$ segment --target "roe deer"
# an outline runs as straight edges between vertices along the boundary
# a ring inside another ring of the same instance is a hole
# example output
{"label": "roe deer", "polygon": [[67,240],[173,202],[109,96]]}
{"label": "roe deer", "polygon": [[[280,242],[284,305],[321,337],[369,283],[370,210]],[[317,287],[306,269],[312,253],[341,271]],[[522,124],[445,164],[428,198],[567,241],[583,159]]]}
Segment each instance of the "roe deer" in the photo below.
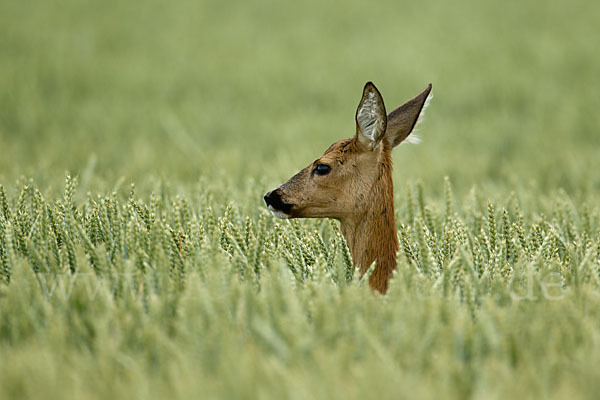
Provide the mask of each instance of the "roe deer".
{"label": "roe deer", "polygon": [[372,82],[367,82],[355,115],[356,131],[354,138],[341,140],[332,144],[322,156],[303,169],[278,188],[266,194],[264,198],[269,210],[278,218],[296,218],[325,217],[340,220],[340,228],[350,248],[354,266],[359,268],[361,277],[375,261],[375,267],[369,278],[370,288],[385,294],[396,263],[396,254],[399,248],[395,223],[393,192],[391,150],[405,140],[413,130],[428,103],[432,88],[431,83],[419,94],[387,115],[382,97]]}

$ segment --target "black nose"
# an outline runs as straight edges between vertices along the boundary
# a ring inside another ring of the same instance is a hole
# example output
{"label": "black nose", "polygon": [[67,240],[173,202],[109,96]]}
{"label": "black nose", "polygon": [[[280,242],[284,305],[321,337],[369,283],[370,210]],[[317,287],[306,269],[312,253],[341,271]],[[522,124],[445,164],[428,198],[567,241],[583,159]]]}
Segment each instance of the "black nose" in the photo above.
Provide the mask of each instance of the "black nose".
{"label": "black nose", "polygon": [[264,199],[267,206],[271,206],[276,210],[282,211],[286,213],[290,212],[292,205],[284,202],[281,197],[281,193],[279,189],[276,189],[272,191],[265,194]]}
{"label": "black nose", "polygon": [[271,206],[275,207],[275,203],[276,204],[281,202],[281,196],[276,189],[265,194],[264,199],[267,206],[271,205]]}

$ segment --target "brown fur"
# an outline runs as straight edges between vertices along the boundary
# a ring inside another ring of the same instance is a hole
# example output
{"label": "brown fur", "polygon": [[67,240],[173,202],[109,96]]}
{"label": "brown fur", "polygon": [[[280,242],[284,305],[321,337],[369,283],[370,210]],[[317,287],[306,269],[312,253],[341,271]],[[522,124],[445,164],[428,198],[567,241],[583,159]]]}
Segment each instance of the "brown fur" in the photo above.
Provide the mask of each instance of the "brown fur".
{"label": "brown fur", "polygon": [[[277,191],[282,202],[291,208],[288,214],[290,218],[327,217],[339,220],[341,231],[347,241],[354,263],[362,276],[375,261],[375,267],[369,279],[371,288],[385,294],[388,288],[388,283],[396,266],[396,254],[399,248],[395,224],[391,150],[409,135],[415,124],[431,89],[431,85],[420,94],[386,116],[382,97],[374,86],[370,82],[365,86],[359,107],[359,111],[368,95],[377,100],[372,110],[378,122],[379,135],[372,140],[362,132],[367,132],[371,125],[360,126],[357,113],[357,132],[354,138],[341,140],[332,144],[324,154],[277,189],[264,196],[269,205],[268,196]],[[326,164],[332,169],[327,175],[320,176],[314,172],[318,164]],[[375,115],[378,109],[380,114]]]}

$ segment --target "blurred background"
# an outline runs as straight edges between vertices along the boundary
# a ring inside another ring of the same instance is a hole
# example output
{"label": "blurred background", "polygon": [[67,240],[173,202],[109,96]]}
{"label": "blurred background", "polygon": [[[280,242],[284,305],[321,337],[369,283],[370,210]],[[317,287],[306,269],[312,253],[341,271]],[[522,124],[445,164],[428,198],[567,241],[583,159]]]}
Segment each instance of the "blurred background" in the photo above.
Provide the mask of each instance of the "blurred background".
{"label": "blurred background", "polygon": [[119,182],[134,182],[143,190],[152,190],[158,181],[180,187],[200,184],[226,192],[225,197],[255,196],[259,204],[263,191],[279,184],[320,155],[333,141],[354,135],[354,114],[365,81],[374,80],[391,110],[433,82],[435,97],[419,130],[424,142],[418,146],[404,145],[394,151],[396,192],[407,182],[422,181],[432,192],[443,191],[443,176],[449,176],[457,193],[465,194],[475,185],[506,196],[512,190],[545,193],[563,189],[573,196],[597,198],[600,191],[599,131],[600,85],[600,4],[588,0],[508,1],[489,2],[470,0],[418,2],[384,1],[373,2],[277,1],[157,1],[5,0],[0,3],[0,184],[11,185],[22,177],[32,177],[43,190],[62,190],[66,171],[79,176],[82,191],[110,190]]}

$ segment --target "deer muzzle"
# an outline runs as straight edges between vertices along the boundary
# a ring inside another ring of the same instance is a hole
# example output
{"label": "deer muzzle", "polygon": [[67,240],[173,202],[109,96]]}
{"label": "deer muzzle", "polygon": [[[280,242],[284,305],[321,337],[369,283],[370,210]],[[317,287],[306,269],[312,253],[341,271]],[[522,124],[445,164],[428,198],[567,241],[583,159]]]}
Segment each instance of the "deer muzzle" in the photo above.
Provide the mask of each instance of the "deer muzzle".
{"label": "deer muzzle", "polygon": [[292,205],[285,202],[282,198],[281,194],[281,190],[282,189],[278,188],[265,194],[264,199],[267,207],[276,218],[286,219],[291,217],[290,212],[291,214]]}

